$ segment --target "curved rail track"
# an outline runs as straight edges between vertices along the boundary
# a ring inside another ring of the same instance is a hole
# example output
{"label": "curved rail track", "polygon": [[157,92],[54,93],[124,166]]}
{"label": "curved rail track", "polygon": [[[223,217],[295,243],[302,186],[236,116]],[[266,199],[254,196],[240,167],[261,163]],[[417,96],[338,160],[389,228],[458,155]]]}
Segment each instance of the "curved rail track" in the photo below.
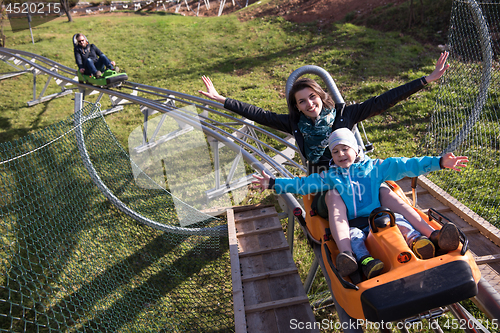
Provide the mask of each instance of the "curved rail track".
{"label": "curved rail track", "polygon": [[[76,70],[41,56],[32,53],[4,48],[0,48],[0,59],[14,68],[13,72],[0,75],[0,80],[27,73],[33,74],[33,100],[27,103],[33,105],[54,98],[70,94],[76,89],[81,93],[99,93],[98,102],[105,94],[110,97],[114,110],[125,104],[135,104],[140,106],[146,123],[150,114],[158,112],[173,118],[177,121],[202,131],[208,136],[237,152],[242,154],[243,159],[259,172],[265,171],[281,176],[293,176],[292,172],[306,174],[304,165],[295,161],[293,156],[301,156],[292,137],[284,133],[277,135],[255,125],[250,121],[236,117],[225,110],[222,104],[194,96],[162,88],[125,81],[119,89],[108,89],[79,83],[76,74]],[[490,319],[500,319],[500,231],[453,200],[447,204],[447,195],[424,177],[420,177],[419,182],[424,188],[420,195],[430,194],[439,202],[446,206],[443,210],[456,214],[463,221],[459,225],[471,239],[469,247],[476,256],[476,262],[484,268],[479,286],[479,293],[473,300],[486,314]],[[126,214],[140,222],[155,228],[176,233],[214,235],[228,234],[226,228],[209,228],[201,229],[166,226],[150,220],[130,210],[101,183],[98,175],[93,175],[93,180],[107,198]],[[288,242],[292,248],[294,223],[293,209],[301,206],[295,197],[289,194],[280,195],[280,201],[289,218],[288,233]],[[248,184],[248,180],[236,180],[227,178],[224,185],[216,184],[215,192],[221,193],[235,187]],[[306,281],[306,289],[316,273],[320,260],[321,252],[315,251],[316,259]],[[43,96],[52,79],[61,87],[61,92],[47,96]],[[459,318],[467,318],[468,314],[456,304],[446,309]],[[42,92],[37,96],[36,81],[42,74],[48,77]],[[81,154],[91,176],[94,172],[83,147]],[[198,112],[190,112],[178,105],[195,107]],[[82,102],[81,98],[75,98],[75,111]],[[313,68],[313,74],[323,75]],[[80,135],[76,136],[84,143],[84,138]],[[338,309],[342,321],[342,310]],[[75,116],[77,126],[80,120]],[[486,250],[488,255],[480,254]],[[409,197],[412,192],[407,188]],[[258,139],[265,136],[266,140]],[[299,71],[295,76],[301,76]],[[278,150],[277,146],[285,148]],[[301,228],[306,233],[307,229]],[[405,189],[404,183],[401,187]]]}

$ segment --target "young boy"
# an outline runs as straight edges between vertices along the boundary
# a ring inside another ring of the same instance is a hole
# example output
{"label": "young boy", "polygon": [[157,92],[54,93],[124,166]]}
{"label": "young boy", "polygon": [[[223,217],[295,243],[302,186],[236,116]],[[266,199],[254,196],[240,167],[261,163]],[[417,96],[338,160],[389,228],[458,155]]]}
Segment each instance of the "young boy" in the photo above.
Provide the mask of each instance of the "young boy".
{"label": "young boy", "polygon": [[[458,167],[466,167],[469,158],[462,156],[456,157],[451,153],[446,154],[442,157],[425,157],[415,158],[393,157],[385,160],[373,159],[358,160],[359,147],[353,133],[348,128],[340,128],[332,133],[329,138],[329,147],[331,151],[333,163],[328,171],[306,177],[286,178],[271,178],[263,172],[263,177],[253,175],[258,180],[253,182],[263,189],[274,189],[277,194],[288,192],[303,195],[333,189],[338,191],[346,205],[348,217],[350,221],[360,217],[368,217],[372,210],[380,206],[379,195],[380,185],[387,180],[397,181],[407,176],[414,177],[443,168],[448,168],[459,171]],[[372,257],[363,243],[370,229],[367,225],[355,226],[351,225],[349,231],[353,253],[349,251],[345,251],[337,256],[337,268],[342,276],[351,275],[361,265],[363,272],[368,279],[380,274],[383,268],[383,262]],[[433,245],[442,229],[431,234],[431,241],[417,231],[400,215],[396,214],[396,222],[405,237],[409,246],[421,258],[425,257],[418,254],[422,249],[415,245],[422,240],[428,244]],[[456,247],[458,247],[458,232],[453,224],[447,223],[447,233],[453,233],[452,238],[456,238]],[[336,228],[330,228],[332,233],[336,232]],[[434,245],[431,252],[434,256]]]}

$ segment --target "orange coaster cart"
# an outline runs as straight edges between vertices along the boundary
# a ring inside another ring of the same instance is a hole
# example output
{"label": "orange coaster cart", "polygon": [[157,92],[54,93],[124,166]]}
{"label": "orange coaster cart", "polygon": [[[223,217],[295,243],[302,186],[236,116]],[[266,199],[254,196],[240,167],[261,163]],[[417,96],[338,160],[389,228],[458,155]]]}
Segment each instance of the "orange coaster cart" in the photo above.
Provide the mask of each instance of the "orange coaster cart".
{"label": "orange coaster cart", "polygon": [[[468,242],[466,236],[460,231],[461,242],[458,249],[427,260],[418,259],[409,248],[395,223],[394,215],[389,209],[381,207],[372,213],[369,220],[371,231],[366,240],[367,247],[371,254],[384,262],[384,269],[381,275],[368,280],[361,280],[360,275],[347,278],[340,277],[334,265],[336,257],[339,252],[329,233],[328,221],[318,216],[311,216],[311,205],[314,195],[303,196],[306,213],[305,226],[314,241],[321,244],[322,257],[331,282],[332,293],[339,304],[351,317],[358,319],[366,319],[373,322],[387,322],[400,320],[414,316],[426,311],[470,298],[477,294],[477,284],[480,278],[480,272],[471,253],[467,250]],[[447,221],[446,217],[431,208],[427,215],[412,206],[434,229],[440,229]],[[389,186],[411,206],[400,187],[395,182],[387,182]],[[376,226],[375,217],[381,213],[386,216],[387,226]]]}

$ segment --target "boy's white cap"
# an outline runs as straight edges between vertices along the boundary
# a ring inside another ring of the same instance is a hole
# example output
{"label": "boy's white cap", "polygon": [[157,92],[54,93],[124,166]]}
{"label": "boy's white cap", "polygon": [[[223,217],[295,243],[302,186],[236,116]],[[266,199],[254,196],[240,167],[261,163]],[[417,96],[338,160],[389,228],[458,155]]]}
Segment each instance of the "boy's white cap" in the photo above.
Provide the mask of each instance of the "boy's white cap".
{"label": "boy's white cap", "polygon": [[329,149],[331,150],[336,146],[340,144],[343,144],[348,146],[354,149],[357,155],[359,153],[359,149],[357,141],[352,131],[347,128],[342,128],[335,130],[330,136],[328,141]]}

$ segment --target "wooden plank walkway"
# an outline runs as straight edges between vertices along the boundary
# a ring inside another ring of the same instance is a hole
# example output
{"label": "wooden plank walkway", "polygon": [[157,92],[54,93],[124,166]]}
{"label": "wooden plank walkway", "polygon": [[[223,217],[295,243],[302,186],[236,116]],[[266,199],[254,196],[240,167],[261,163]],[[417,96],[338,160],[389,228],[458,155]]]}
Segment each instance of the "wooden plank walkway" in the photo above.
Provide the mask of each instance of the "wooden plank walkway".
{"label": "wooden plank walkway", "polygon": [[[291,323],[314,323],[315,319],[291,254],[275,209],[271,206],[246,206],[232,208],[227,210],[235,319],[235,332],[294,332]],[[490,224],[457,200],[438,187],[423,175],[418,178],[417,197],[417,208],[426,213],[430,207],[446,216],[466,234],[469,241],[469,247],[481,271],[482,277],[500,295],[500,230]],[[411,179],[407,178],[397,182],[410,200],[412,200]],[[476,305],[481,306],[475,301]]]}
{"label": "wooden plank walkway", "polygon": [[[232,279],[235,320],[235,329],[236,333],[249,332],[270,332],[277,333],[298,331],[291,329],[301,323],[314,323],[315,319],[305,291],[284,234],[275,208],[271,206],[236,211],[230,208],[227,212]],[[316,330],[299,330],[303,332],[319,332]]]}

